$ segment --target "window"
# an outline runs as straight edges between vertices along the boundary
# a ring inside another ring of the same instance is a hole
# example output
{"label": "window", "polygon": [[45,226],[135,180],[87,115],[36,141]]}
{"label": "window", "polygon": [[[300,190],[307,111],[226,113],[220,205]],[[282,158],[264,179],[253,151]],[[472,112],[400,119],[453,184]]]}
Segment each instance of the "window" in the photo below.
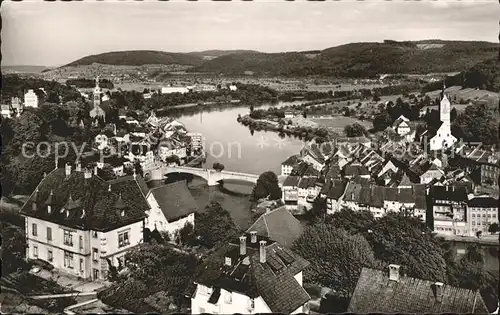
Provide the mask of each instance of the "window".
{"label": "window", "polygon": [[232,293],[230,292],[229,291],[226,295],[226,302],[227,304],[231,304],[232,302]]}
{"label": "window", "polygon": [[96,248],[92,248],[92,255],[93,261],[98,261],[98,249]]}
{"label": "window", "polygon": [[491,218],[491,214],[488,214],[488,218]]}
{"label": "window", "polygon": [[37,226],[34,222],[32,225],[32,234],[33,236],[37,236]]}
{"label": "window", "polygon": [[47,227],[46,234],[47,232],[47,239],[48,241],[52,241],[52,231],[50,227]]}
{"label": "window", "polygon": [[38,257],[38,249],[37,245],[33,245],[33,255],[34,257]]}
{"label": "window", "polygon": [[97,269],[93,269],[93,277],[94,279],[98,279],[99,277],[99,270]]}
{"label": "window", "polygon": [[485,218],[486,216],[485,212],[484,214],[483,212],[482,217]]}
{"label": "window", "polygon": [[79,238],[79,248],[82,249],[83,249],[83,236],[80,235]]}
{"label": "window", "polygon": [[475,221],[472,221],[472,226],[475,226]]}
{"label": "window", "polygon": [[66,251],[64,251],[64,265],[65,267],[73,269],[74,268],[73,263],[73,253]]}
{"label": "window", "polygon": [[47,252],[47,260],[50,262],[54,261],[53,260],[53,254],[52,250],[49,249]]}
{"label": "window", "polygon": [[118,235],[119,243],[119,247],[123,247],[128,245],[130,244],[128,232],[123,232]]}
{"label": "window", "polygon": [[472,218],[475,218],[475,214],[472,214]]}
{"label": "window", "polygon": [[82,272],[83,274],[84,268],[84,261],[81,257],[80,260],[80,272]]}
{"label": "window", "polygon": [[64,230],[64,245],[73,246],[72,237],[72,232],[68,230]]}
{"label": "window", "polygon": [[98,238],[98,232],[96,231],[92,231],[92,237],[94,238]]}

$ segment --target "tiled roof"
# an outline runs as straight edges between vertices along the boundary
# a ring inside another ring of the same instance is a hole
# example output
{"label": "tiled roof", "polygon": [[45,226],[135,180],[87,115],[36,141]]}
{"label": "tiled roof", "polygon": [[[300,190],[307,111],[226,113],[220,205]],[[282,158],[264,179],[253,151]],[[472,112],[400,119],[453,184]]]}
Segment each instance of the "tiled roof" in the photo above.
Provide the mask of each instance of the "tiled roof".
{"label": "tiled roof", "polygon": [[[145,211],[150,208],[141,191],[135,179],[131,176],[123,177],[110,181],[106,181],[95,175],[88,179],[84,178],[84,172],[78,172],[73,169],[69,177],[66,177],[64,168],[59,168],[48,174],[40,183],[35,191],[21,209],[21,214],[70,227],[103,231],[107,231],[139,221],[146,217]],[[121,194],[122,202],[125,207],[123,215],[121,209],[116,206]],[[51,214],[48,213],[47,205],[51,205]],[[36,204],[36,210],[32,209],[34,200]]]}
{"label": "tiled roof", "polygon": [[468,201],[468,205],[469,207],[486,208],[497,208],[498,206],[498,199],[495,199],[491,197],[476,197]]}
{"label": "tiled roof", "polygon": [[293,155],[289,157],[281,164],[284,165],[291,166],[295,166],[299,161],[298,157],[297,155]]}
{"label": "tiled roof", "polygon": [[329,181],[324,185],[322,190],[321,193],[326,195],[327,198],[338,200],[343,194],[345,189],[345,184],[340,180],[332,180],[334,181]]}
{"label": "tiled roof", "polygon": [[299,238],[303,231],[303,227],[299,220],[298,220],[284,207],[280,207],[261,215],[250,228],[248,228],[247,232],[256,231],[259,235],[264,236],[276,241],[286,247],[290,248],[297,238]]}
{"label": "tiled roof", "polygon": [[[272,312],[289,314],[310,300],[310,296],[293,277],[310,265],[307,261],[293,252],[268,238],[258,235],[256,243],[251,243],[251,236],[246,233],[246,255],[240,257],[239,246],[239,240],[221,247],[203,261],[199,268],[194,282],[213,288],[222,288],[228,291],[238,292],[253,298],[261,296]],[[259,240],[266,240],[266,263],[261,263],[259,259]],[[231,258],[231,266],[225,265],[225,257]]]}
{"label": "tiled roof", "polygon": [[298,184],[300,180],[300,177],[298,176],[287,176],[283,183],[283,186],[289,186],[296,187]]}
{"label": "tiled roof", "polygon": [[175,221],[192,213],[198,211],[198,205],[188,189],[185,181],[178,181],[173,183],[150,189],[166,219],[170,222]]}
{"label": "tiled roof", "polygon": [[487,314],[488,312],[484,302],[479,292],[451,286],[446,284],[442,285],[442,293],[440,301],[436,300],[434,283],[430,281],[403,276],[397,282],[389,279],[388,275],[384,271],[367,268],[363,268],[356,287],[353,293],[347,312],[363,314],[364,313],[408,313],[412,314],[435,313],[447,313],[460,314],[464,313]]}
{"label": "tiled roof", "polygon": [[345,166],[344,171],[345,176],[368,175],[370,174],[367,168],[363,165],[359,163],[359,164],[353,162]]}
{"label": "tiled roof", "polygon": [[314,186],[317,180],[317,177],[302,177],[299,182],[298,187],[304,189],[309,188]]}
{"label": "tiled roof", "polygon": [[465,187],[445,186],[431,186],[430,188],[429,195],[433,198],[439,200],[443,200],[458,201],[467,202],[468,198],[467,195],[467,191]]}

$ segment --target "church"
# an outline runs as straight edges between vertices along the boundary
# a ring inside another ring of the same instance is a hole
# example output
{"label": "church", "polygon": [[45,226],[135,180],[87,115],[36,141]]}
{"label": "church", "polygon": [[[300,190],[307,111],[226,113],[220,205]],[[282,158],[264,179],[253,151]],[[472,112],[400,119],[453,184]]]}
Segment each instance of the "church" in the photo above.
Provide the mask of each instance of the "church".
{"label": "church", "polygon": [[452,135],[451,130],[451,122],[450,118],[451,104],[445,92],[445,88],[443,85],[443,89],[442,98],[440,104],[439,111],[440,119],[441,123],[438,128],[435,135],[431,138],[430,143],[430,151],[444,150],[453,146],[457,142],[457,138]]}
{"label": "church", "polygon": [[96,85],[93,92],[93,108],[90,112],[90,117],[93,119],[97,119],[101,118],[105,120],[106,114],[104,110],[101,106],[102,104],[101,99],[102,101],[102,94],[103,94],[102,90],[99,86],[99,77],[97,77],[95,81]]}

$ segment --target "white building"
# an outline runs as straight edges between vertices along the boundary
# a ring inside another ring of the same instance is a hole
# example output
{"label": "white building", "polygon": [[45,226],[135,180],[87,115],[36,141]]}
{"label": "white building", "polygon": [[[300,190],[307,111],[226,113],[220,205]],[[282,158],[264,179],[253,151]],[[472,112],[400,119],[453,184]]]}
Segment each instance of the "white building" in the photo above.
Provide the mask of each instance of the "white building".
{"label": "white building", "polygon": [[189,293],[192,314],[232,314],[236,313],[247,314],[270,313],[281,313],[285,314],[308,313],[307,304],[310,298],[302,286],[302,272],[309,264],[306,260],[271,239],[258,235],[256,231],[251,231],[250,233],[246,233],[237,240],[224,246],[205,260],[195,278],[195,286],[193,291]]}
{"label": "white building", "polygon": [[161,92],[163,94],[179,93],[184,94],[189,92],[189,89],[186,87],[174,87],[171,86],[167,87],[162,87]]}
{"label": "white building", "polygon": [[286,176],[290,175],[295,165],[296,166],[298,164],[299,160],[297,155],[292,155],[294,156],[291,156],[281,164],[281,175]]}
{"label": "white building", "polygon": [[108,147],[109,147],[109,141],[108,137],[104,134],[100,134],[95,137],[95,142],[97,146],[98,150],[103,150]]}
{"label": "white building", "polygon": [[473,236],[478,232],[480,232],[484,235],[489,234],[489,226],[495,223],[498,224],[499,222],[498,203],[498,199],[495,199],[489,196],[476,196],[468,200],[467,205],[467,214],[468,218],[467,222],[470,222],[470,235]]}
{"label": "white building", "polygon": [[38,97],[35,92],[31,89],[30,89],[25,93],[24,98],[24,105],[25,107],[29,107],[38,108],[38,101],[39,103]]}
{"label": "white building", "polygon": [[25,218],[25,227],[27,243],[27,258],[44,260],[50,263],[60,272],[87,279],[97,280],[107,279],[109,264],[116,266],[124,263],[124,255],[131,249],[143,241],[143,226],[149,206],[141,190],[140,178],[131,176],[107,182],[96,176],[89,170],[82,171],[78,164],[74,170],[67,164],[64,168],[56,169],[43,178],[32,195],[22,208],[21,213]]}
{"label": "white building", "polygon": [[161,232],[168,232],[172,241],[177,231],[189,223],[194,227],[194,221],[195,213],[198,209],[197,203],[187,188],[186,181],[179,181],[173,183],[150,189],[147,194],[146,198],[151,208],[147,213],[146,226],[151,232],[155,229]]}
{"label": "white building", "polygon": [[237,90],[237,86],[235,85],[230,85],[229,88],[231,91],[236,91]]}
{"label": "white building", "polygon": [[194,132],[191,132],[187,133],[187,136],[190,137],[191,145],[192,150],[203,149],[203,138],[201,133]]}
{"label": "white building", "polygon": [[438,129],[435,136],[431,138],[430,143],[430,150],[432,151],[441,150],[452,147],[457,141],[457,138],[452,135],[451,130],[451,121],[450,116],[451,104],[443,90],[443,97],[440,103],[440,107],[439,109],[441,124]]}
{"label": "white building", "polygon": [[429,201],[431,209],[429,209],[427,223],[432,224],[430,227],[435,233],[445,235],[462,235],[467,236],[473,234],[467,220],[467,209],[468,195],[465,187],[460,187],[450,186],[431,186],[429,190]]}

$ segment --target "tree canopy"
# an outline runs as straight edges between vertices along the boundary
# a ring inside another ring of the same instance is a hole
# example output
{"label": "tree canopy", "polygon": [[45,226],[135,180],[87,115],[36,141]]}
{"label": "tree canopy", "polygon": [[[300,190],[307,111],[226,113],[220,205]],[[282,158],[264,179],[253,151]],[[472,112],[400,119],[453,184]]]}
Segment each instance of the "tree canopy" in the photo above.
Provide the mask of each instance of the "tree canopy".
{"label": "tree canopy", "polygon": [[347,296],[351,295],[355,287],[361,271],[363,267],[377,268],[382,265],[378,262],[367,240],[360,234],[353,235],[342,229],[339,229],[329,224],[315,224],[307,227],[305,231],[293,245],[293,250],[309,261],[311,265],[304,274],[304,281],[311,283],[317,283],[331,288]]}
{"label": "tree canopy", "polygon": [[252,191],[251,200],[256,201],[262,198],[266,198],[268,195],[270,200],[276,200],[282,197],[282,193],[279,187],[278,178],[276,174],[272,171],[268,171],[261,174],[258,179],[257,182]]}
{"label": "tree canopy", "polygon": [[197,241],[202,245],[208,248],[212,248],[236,236],[237,232],[237,228],[229,212],[223,208],[218,202],[213,201],[207,205],[204,212],[195,216],[195,233]]}

